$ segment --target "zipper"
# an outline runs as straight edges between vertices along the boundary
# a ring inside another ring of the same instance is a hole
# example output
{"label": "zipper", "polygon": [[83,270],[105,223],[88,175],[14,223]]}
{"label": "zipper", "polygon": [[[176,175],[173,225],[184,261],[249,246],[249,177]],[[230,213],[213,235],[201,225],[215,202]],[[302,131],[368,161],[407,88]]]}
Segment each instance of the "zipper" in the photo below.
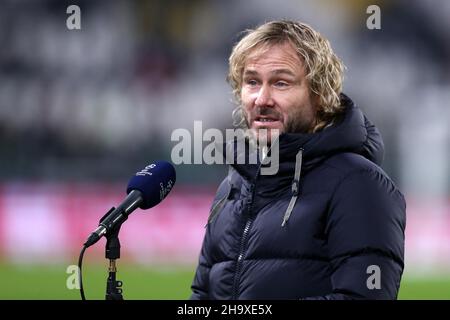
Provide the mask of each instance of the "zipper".
{"label": "zipper", "polygon": [[233,290],[232,299],[236,301],[239,293],[239,285],[242,269],[245,254],[249,231],[251,227],[254,220],[252,213],[253,202],[255,194],[256,184],[256,180],[259,174],[260,169],[261,165],[260,165],[257,171],[257,173],[254,179],[255,183],[251,185],[251,196],[247,204],[247,213],[248,217],[242,234],[240,245],[239,253],[236,264],[236,270],[233,285]]}
{"label": "zipper", "polygon": [[239,253],[236,265],[236,269],[234,281],[233,286],[233,294],[232,299],[236,301],[239,293],[239,283],[241,275],[243,262],[245,254],[245,250],[246,242],[249,232],[252,223],[254,219],[250,217],[247,221],[245,225],[245,226],[241,240]]}
{"label": "zipper", "polygon": [[[246,247],[249,231],[255,218],[252,214],[252,210],[255,194],[256,186],[256,182],[261,170],[262,162],[261,161],[256,172],[255,176],[253,180],[255,182],[251,186],[251,196],[247,204],[247,213],[248,217],[242,234],[240,245],[239,253],[236,264],[236,270],[234,279],[233,284],[232,299],[237,300],[239,292],[239,284],[242,271],[242,267],[246,251]],[[268,149],[270,150],[272,146]]]}

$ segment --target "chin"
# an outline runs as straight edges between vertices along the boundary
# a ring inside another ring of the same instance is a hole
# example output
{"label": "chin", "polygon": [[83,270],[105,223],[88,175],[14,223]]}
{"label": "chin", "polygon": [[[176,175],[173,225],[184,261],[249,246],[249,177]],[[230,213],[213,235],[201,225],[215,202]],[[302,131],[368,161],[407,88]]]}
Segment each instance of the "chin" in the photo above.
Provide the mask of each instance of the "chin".
{"label": "chin", "polygon": [[[269,128],[259,127],[257,128],[252,128],[251,132],[252,132],[253,137],[260,143],[266,144],[270,144],[277,139],[279,135],[280,135],[284,132],[282,129],[276,128]],[[257,132],[262,129],[266,129],[266,132]]]}

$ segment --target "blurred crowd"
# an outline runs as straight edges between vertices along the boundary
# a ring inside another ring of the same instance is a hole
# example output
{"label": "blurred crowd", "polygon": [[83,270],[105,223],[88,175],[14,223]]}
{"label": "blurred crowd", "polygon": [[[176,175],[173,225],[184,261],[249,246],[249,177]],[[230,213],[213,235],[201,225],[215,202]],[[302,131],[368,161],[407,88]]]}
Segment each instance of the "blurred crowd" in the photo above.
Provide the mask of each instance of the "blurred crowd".
{"label": "blurred crowd", "polygon": [[[344,91],[361,107],[379,128],[384,138],[386,150],[384,168],[406,194],[412,196],[448,197],[450,193],[450,127],[450,89],[450,2],[445,0],[427,1],[343,1],[285,0],[275,3],[271,0],[228,1],[210,0],[75,1],[41,0],[3,0],[0,5],[0,176],[3,181],[29,180],[51,181],[96,180],[105,181],[122,179],[154,159],[170,159],[170,152],[175,143],[170,140],[172,131],[178,128],[193,130],[193,120],[203,120],[203,128],[230,128],[233,98],[226,80],[228,56],[241,31],[265,21],[281,18],[299,20],[310,24],[326,36],[347,67],[345,75]],[[218,179],[225,171],[220,166],[179,166],[177,171],[183,183],[218,183]],[[366,7],[375,3],[381,8],[381,30],[368,30]],[[66,7],[76,3],[81,9],[81,30],[68,30]],[[202,172],[202,180],[197,179],[197,172]]]}

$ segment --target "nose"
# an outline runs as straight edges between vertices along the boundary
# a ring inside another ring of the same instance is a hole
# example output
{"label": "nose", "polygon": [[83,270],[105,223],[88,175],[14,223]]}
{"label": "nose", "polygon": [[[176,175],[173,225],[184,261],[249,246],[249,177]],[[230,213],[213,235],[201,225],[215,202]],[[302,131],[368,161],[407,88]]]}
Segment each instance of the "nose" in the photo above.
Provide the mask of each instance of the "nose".
{"label": "nose", "polygon": [[257,93],[257,96],[255,100],[255,106],[273,106],[274,103],[272,97],[270,86],[269,86],[265,84],[263,85],[262,85]]}

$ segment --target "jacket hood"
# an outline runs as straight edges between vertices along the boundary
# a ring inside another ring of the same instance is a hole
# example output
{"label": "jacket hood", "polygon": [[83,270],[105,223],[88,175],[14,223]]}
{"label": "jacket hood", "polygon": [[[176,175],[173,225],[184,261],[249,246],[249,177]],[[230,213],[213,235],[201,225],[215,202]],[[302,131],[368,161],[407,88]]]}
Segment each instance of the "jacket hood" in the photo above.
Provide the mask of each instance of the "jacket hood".
{"label": "jacket hood", "polygon": [[[320,166],[322,162],[334,155],[341,153],[354,153],[362,156],[377,165],[382,163],[384,148],[381,136],[378,130],[365,116],[362,112],[346,95],[342,94],[341,101],[344,111],[333,123],[317,133],[306,134],[300,133],[286,133],[278,136],[279,158],[276,174],[263,174],[262,167],[275,165],[273,163],[261,164],[258,151],[254,148],[250,148],[248,140],[241,140],[239,146],[244,141],[246,148],[239,150],[237,139],[226,143],[224,150],[233,160],[227,177],[228,187],[220,189],[220,199],[211,211],[209,222],[220,211],[222,206],[232,193],[232,190],[241,190],[238,192],[253,192],[258,181],[257,197],[252,204],[255,212],[266,205],[266,199],[278,198],[286,194],[286,188],[291,187],[291,198],[285,212],[281,226],[286,225],[299,196],[302,192],[302,180],[306,172]],[[235,169],[246,181],[233,174]],[[270,156],[266,158],[276,163],[275,157]]]}
{"label": "jacket hood", "polygon": [[[366,158],[377,165],[381,165],[384,153],[384,145],[379,131],[367,118],[348,96],[341,94],[341,103],[345,108],[343,114],[331,125],[316,133],[284,133],[279,136],[279,174],[293,173],[297,153],[302,149],[303,155],[302,172],[307,171],[334,154],[345,152],[350,152],[358,154]],[[259,166],[259,160],[257,164],[232,164],[233,168],[237,170],[240,174],[250,180],[256,177]]]}
{"label": "jacket hood", "polygon": [[384,153],[384,145],[380,134],[377,128],[368,120],[359,107],[355,106],[352,100],[344,94],[341,94],[341,105],[345,106],[344,113],[331,125],[319,132],[310,134],[292,133],[287,133],[280,135],[280,161],[292,159],[301,147],[303,150],[304,161],[310,164],[337,153],[346,152],[352,152],[363,156],[377,165],[381,165]]}

